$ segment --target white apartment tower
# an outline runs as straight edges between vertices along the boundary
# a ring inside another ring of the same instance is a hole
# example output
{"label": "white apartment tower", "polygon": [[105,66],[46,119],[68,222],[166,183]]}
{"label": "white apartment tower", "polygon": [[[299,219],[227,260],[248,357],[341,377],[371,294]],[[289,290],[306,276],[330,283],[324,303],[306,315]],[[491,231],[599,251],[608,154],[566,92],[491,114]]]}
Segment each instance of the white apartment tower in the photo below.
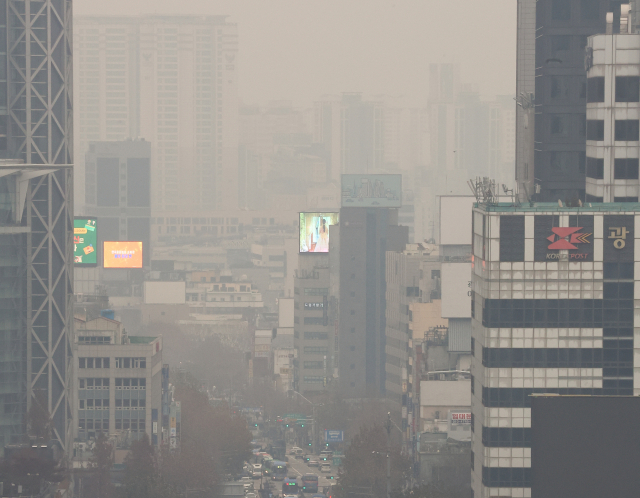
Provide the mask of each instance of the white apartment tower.
{"label": "white apartment tower", "polygon": [[[236,25],[227,22],[225,16],[159,16],[115,17],[80,17],[75,20],[74,45],[77,49],[74,70],[75,91],[74,96],[78,121],[75,144],[77,157],[83,158],[90,141],[107,141],[143,137],[152,144],[152,211],[157,212],[232,210],[237,208],[238,119],[237,68],[238,35]],[[77,205],[84,206],[84,163],[79,163],[76,183],[78,188]]]}

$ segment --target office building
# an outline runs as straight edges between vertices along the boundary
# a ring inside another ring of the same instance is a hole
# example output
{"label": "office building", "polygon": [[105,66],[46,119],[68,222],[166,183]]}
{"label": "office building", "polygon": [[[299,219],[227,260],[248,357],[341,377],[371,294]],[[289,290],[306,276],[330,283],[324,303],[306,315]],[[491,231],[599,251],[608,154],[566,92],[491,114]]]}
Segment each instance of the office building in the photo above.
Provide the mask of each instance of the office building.
{"label": "office building", "polygon": [[[297,374],[295,378],[296,390],[302,393],[306,396],[310,393],[327,390],[334,378],[335,356],[335,301],[329,294],[330,281],[329,262],[329,255],[325,253],[305,253],[298,256],[298,268],[294,277],[294,344],[297,351]],[[331,234],[338,227],[330,227]]]}
{"label": "office building", "polygon": [[638,169],[640,145],[639,127],[640,109],[640,34],[623,31],[622,26],[619,34],[601,34],[589,37],[587,51],[587,115],[586,202],[637,202],[640,188]]}
{"label": "office building", "polygon": [[[152,208],[157,214],[195,211],[234,210],[238,208],[238,133],[237,62],[238,39],[236,25],[227,22],[225,16],[142,16],[138,17],[111,16],[107,17],[80,17],[75,20],[74,45],[77,49],[74,76],[75,85],[75,103],[79,118],[75,143],[77,156],[83,158],[91,141],[120,141],[132,137],[144,137],[152,145]],[[84,181],[79,177],[78,184],[84,186]],[[84,195],[77,198],[82,204]]]}
{"label": "office building", "polygon": [[408,244],[402,252],[387,252],[386,257],[386,363],[385,367],[386,375],[385,387],[387,399],[391,401],[395,416],[404,420],[406,430],[408,387],[410,382],[411,368],[409,357],[412,341],[410,323],[412,318],[411,303],[429,303],[433,297],[439,297],[439,279],[434,277],[434,272],[439,273],[441,263],[436,246],[423,246],[419,244]]}
{"label": "office building", "polygon": [[98,217],[98,247],[101,248],[104,241],[143,241],[143,266],[149,266],[151,258],[150,231],[151,203],[151,144],[144,140],[126,140],[109,142],[90,142],[85,155],[85,207],[81,215]]}
{"label": "office building", "polygon": [[539,184],[539,199],[553,202],[585,199],[585,138],[587,131],[585,113],[587,93],[585,73],[585,50],[588,36],[605,32],[606,12],[614,12],[614,25],[619,25],[621,1],[597,0],[518,0],[518,15],[516,98],[518,102],[516,128],[516,176],[522,200],[533,196]]}
{"label": "office building", "polygon": [[510,203],[489,203],[482,201],[473,210],[472,316],[472,396],[473,462],[472,487],[476,497],[505,496],[516,497],[531,496],[531,395],[538,393],[618,396],[639,394],[634,337],[638,334],[635,289],[640,276],[635,244],[640,225],[640,203],[605,203],[573,208],[560,207],[557,202],[515,206]]}
{"label": "office building", "polygon": [[386,394],[386,251],[403,251],[408,240],[408,227],[398,225],[398,209],[381,207],[363,208],[343,207],[340,212],[339,237],[339,293],[340,299],[339,314],[338,363],[341,392],[349,398],[382,397]]}
{"label": "office building", "polygon": [[128,336],[121,323],[105,315],[92,320],[86,320],[80,317],[75,318],[75,348],[76,362],[74,373],[74,409],[76,424],[73,435],[79,440],[85,441],[103,434],[116,434],[120,445],[125,446],[147,434],[156,446],[159,442],[158,434],[162,434],[162,341],[161,337]]}
{"label": "office building", "polygon": [[0,278],[1,295],[0,352],[0,456],[6,444],[30,443],[27,425],[29,411],[36,402],[52,416],[52,438],[64,451],[68,450],[72,414],[69,398],[71,367],[71,345],[73,278],[73,203],[71,68],[71,0],[5,1],[0,6],[1,70],[0,87],[0,155],[4,160],[0,168],[0,189],[2,196],[0,239],[3,268]]}

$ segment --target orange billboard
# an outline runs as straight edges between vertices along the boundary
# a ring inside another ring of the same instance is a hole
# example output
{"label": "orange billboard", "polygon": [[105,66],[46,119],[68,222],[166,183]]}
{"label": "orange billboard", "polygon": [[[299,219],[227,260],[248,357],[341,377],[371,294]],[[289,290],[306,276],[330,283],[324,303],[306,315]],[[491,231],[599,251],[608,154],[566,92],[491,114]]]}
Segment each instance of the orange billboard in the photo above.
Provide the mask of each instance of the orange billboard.
{"label": "orange billboard", "polygon": [[103,249],[103,264],[104,268],[142,268],[143,264],[143,243],[139,241],[105,241]]}

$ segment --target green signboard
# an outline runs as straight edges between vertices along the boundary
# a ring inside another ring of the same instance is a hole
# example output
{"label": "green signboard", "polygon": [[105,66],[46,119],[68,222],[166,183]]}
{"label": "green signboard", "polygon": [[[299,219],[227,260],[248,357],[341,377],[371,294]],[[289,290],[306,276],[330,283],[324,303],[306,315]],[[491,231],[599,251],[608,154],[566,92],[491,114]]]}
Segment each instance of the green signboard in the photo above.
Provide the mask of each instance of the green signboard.
{"label": "green signboard", "polygon": [[74,219],[74,264],[78,267],[84,267],[97,266],[98,259],[97,250],[98,246],[97,241],[97,219],[90,217],[78,217]]}

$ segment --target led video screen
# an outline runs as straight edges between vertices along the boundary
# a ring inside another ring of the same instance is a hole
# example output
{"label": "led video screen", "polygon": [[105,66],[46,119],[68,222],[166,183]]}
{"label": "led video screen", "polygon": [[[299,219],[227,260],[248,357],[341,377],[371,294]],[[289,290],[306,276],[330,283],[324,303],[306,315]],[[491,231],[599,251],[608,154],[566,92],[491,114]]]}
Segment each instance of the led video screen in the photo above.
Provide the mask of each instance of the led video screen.
{"label": "led video screen", "polygon": [[142,268],[143,264],[143,243],[139,241],[105,241],[103,251],[103,264],[104,268],[118,268],[123,269],[138,268]]}
{"label": "led video screen", "polygon": [[338,224],[338,213],[300,213],[300,239],[299,241],[301,253],[329,253],[329,226]]}
{"label": "led video screen", "polygon": [[89,217],[78,217],[74,219],[74,264],[78,267],[86,267],[97,266],[98,261],[97,250],[97,219]]}

